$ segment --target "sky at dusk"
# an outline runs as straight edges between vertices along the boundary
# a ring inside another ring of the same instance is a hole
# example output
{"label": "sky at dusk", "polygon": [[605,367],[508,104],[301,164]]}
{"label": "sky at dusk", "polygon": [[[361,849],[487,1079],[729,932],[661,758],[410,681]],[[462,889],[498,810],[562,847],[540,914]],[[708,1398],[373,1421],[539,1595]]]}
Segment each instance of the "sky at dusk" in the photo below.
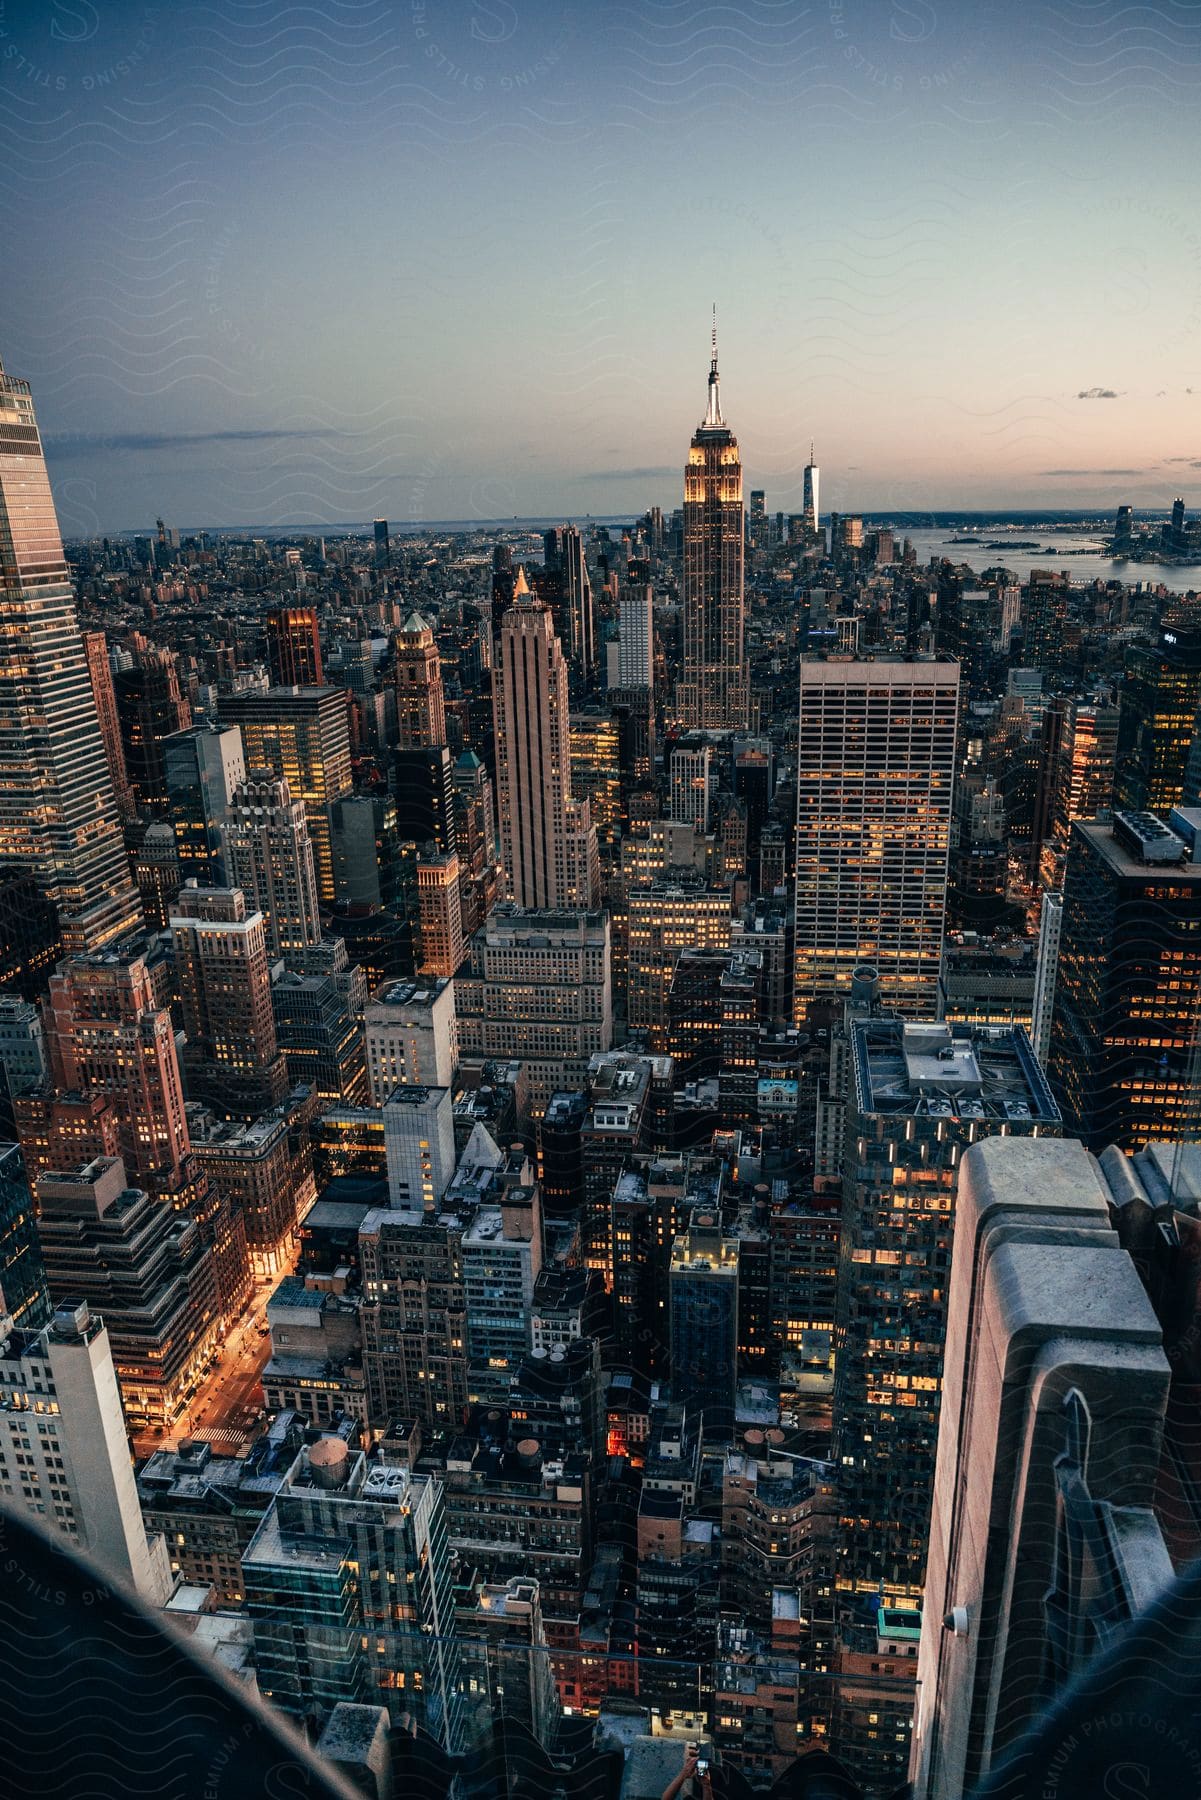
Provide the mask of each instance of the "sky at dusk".
{"label": "sky at dusk", "polygon": [[823,468],[822,510],[962,508],[1201,505],[1201,213],[1196,202],[1201,5],[1098,0],[1007,5],[961,0],[749,0],[710,5],[671,0],[334,0],[155,5],[109,0],[0,0],[0,361],[32,383],[64,532],[228,525],[612,514],[679,505],[686,443],[703,411],[711,305],[717,304],[724,410],[741,443],[748,485],[766,488],[769,509],[796,510],[811,437]]}

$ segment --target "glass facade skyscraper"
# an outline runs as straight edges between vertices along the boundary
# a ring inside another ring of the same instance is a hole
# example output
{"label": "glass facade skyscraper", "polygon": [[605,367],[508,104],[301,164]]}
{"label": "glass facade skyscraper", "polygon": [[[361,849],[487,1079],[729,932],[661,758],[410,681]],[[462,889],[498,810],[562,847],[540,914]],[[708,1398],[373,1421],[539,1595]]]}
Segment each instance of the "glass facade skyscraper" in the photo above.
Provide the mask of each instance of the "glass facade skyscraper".
{"label": "glass facade skyscraper", "polygon": [[131,881],[83,643],[28,383],[6,376],[0,364],[0,855],[31,867],[43,891],[58,908],[74,948],[95,949],[141,922],[140,901]]}

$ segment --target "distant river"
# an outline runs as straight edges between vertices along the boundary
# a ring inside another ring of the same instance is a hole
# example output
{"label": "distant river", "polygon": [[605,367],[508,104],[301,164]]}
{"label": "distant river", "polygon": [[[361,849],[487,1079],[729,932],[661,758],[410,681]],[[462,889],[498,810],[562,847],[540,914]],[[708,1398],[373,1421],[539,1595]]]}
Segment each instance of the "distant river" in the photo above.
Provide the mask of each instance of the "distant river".
{"label": "distant river", "polygon": [[957,544],[951,540],[972,535],[962,528],[897,530],[898,543],[907,534],[915,546],[920,564],[935,556],[969,564],[977,573],[1000,564],[1025,580],[1033,569],[1067,569],[1076,582],[1119,579],[1130,585],[1161,585],[1178,594],[1201,589],[1201,566],[1186,568],[1149,562],[1115,562],[1103,552],[1101,540],[1082,534],[1050,531],[1024,525],[1012,533],[1015,542],[1040,544],[1038,551],[989,549],[984,546],[1005,541],[1004,529],[982,530],[972,544]]}

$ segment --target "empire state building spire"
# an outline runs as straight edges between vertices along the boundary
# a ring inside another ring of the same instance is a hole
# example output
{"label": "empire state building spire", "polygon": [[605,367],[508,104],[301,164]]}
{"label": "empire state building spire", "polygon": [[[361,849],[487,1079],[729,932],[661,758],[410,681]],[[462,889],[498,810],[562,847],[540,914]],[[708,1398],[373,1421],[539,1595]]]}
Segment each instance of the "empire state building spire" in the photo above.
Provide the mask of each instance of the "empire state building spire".
{"label": "empire state building spire", "polygon": [[706,416],[704,421],[705,427],[720,428],[725,424],[721,414],[716,329],[716,309],[714,305],[713,314],[711,364],[708,380],[708,400]]}
{"label": "empire state building spire", "polygon": [[707,412],[692,438],[685,469],[683,519],[683,659],[676,695],[678,720],[690,729],[722,731],[747,729],[749,698],[744,646],[744,521],[741,462],[736,439],[721,414],[715,319],[714,315]]}

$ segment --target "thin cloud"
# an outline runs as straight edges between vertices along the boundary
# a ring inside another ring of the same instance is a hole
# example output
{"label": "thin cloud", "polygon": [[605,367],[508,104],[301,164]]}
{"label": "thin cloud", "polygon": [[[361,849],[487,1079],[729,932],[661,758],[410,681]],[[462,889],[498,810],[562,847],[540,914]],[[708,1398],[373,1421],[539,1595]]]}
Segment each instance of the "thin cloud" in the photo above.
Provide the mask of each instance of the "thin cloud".
{"label": "thin cloud", "polygon": [[1084,400],[1109,400],[1119,397],[1117,391],[1101,386],[1094,386],[1087,389],[1078,391],[1076,398]]}
{"label": "thin cloud", "polygon": [[1144,469],[1110,468],[1108,469],[1047,469],[1036,472],[1043,477],[1141,477],[1151,472]]}
{"label": "thin cloud", "polygon": [[680,468],[675,465],[619,468],[588,472],[574,477],[577,482],[593,482],[655,479],[674,476],[680,473]]}
{"label": "thin cloud", "polygon": [[79,433],[48,434],[44,439],[45,447],[59,459],[75,455],[91,455],[98,451],[138,452],[151,451],[173,451],[224,444],[232,444],[314,440],[348,436],[353,434],[327,430],[288,429],[226,429],[199,433],[136,433],[99,434]]}

